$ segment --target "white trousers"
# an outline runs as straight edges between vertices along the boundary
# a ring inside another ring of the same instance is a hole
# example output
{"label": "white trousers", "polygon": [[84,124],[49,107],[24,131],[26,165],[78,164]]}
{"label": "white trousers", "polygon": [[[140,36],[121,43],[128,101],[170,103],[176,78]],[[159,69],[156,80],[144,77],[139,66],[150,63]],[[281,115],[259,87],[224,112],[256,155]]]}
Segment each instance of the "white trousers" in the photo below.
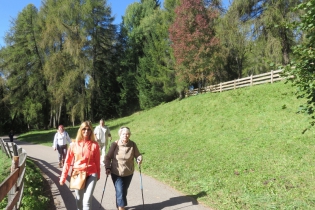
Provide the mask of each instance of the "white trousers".
{"label": "white trousers", "polygon": [[101,156],[100,157],[100,162],[103,166],[105,163],[106,149],[105,143],[100,143],[102,142],[98,141],[100,149]]}

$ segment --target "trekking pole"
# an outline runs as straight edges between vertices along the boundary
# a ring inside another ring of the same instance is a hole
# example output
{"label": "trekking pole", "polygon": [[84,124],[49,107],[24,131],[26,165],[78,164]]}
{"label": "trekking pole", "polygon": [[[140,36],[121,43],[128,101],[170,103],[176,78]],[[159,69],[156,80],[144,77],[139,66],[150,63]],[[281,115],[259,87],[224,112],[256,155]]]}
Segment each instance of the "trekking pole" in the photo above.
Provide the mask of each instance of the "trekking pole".
{"label": "trekking pole", "polygon": [[141,168],[140,164],[138,164],[139,168],[140,176],[140,185],[142,196],[143,208],[144,210],[144,202],[143,191],[142,178],[141,172]]}
{"label": "trekking pole", "polygon": [[99,208],[101,208],[102,204],[102,202],[104,194],[107,181],[108,176],[107,174],[104,187],[101,200]]}

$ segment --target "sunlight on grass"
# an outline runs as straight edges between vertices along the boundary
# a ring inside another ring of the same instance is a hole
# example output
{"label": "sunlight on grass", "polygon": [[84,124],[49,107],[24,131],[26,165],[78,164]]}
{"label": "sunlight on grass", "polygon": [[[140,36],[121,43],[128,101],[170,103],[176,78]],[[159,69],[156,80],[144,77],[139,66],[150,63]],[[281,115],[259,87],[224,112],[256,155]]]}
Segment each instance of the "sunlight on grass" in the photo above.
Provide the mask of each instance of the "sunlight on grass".
{"label": "sunlight on grass", "polygon": [[12,162],[10,158],[8,158],[8,157],[4,152],[0,151],[0,163],[1,167],[0,172],[0,183],[6,178],[10,175],[11,168],[11,164]]}
{"label": "sunlight on grass", "polygon": [[[131,139],[135,141],[144,155],[143,172],[193,197],[215,209],[315,209],[315,194],[314,169],[315,149],[313,141],[314,135],[314,130],[301,134],[302,130],[308,125],[306,116],[296,113],[299,105],[303,101],[295,99],[294,88],[281,82],[279,83],[256,86],[220,93],[209,93],[190,97],[180,101],[175,101],[158,106],[148,111],[138,112],[131,116],[114,120],[107,120],[106,123],[111,129],[113,140],[118,138],[117,129],[123,125],[131,127]],[[20,139],[51,146],[55,130],[22,135]],[[76,136],[77,127],[66,128],[72,139]]]}

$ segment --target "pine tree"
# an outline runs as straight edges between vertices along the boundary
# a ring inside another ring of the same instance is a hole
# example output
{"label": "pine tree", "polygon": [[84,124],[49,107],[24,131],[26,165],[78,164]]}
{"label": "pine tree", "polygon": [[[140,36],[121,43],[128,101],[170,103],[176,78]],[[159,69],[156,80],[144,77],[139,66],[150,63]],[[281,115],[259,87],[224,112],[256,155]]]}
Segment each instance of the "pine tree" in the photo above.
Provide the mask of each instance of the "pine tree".
{"label": "pine tree", "polygon": [[1,68],[7,71],[7,86],[9,91],[5,98],[11,105],[11,116],[20,117],[24,119],[24,123],[28,125],[28,128],[45,128],[48,120],[47,110],[49,110],[49,104],[46,97],[47,89],[47,85],[46,80],[43,79],[43,55],[39,45],[39,39],[40,29],[38,26],[38,15],[36,7],[30,4],[20,12],[17,17],[5,38],[7,46],[3,50],[0,55],[3,60]]}

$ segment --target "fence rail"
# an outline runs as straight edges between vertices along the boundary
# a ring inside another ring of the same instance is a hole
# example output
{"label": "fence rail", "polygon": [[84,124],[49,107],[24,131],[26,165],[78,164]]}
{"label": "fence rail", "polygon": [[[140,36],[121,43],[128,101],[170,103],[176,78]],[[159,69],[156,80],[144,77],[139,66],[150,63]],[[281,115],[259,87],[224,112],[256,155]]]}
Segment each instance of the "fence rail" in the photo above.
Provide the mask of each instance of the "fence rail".
{"label": "fence rail", "polygon": [[8,200],[8,203],[5,209],[7,210],[18,209],[20,208],[21,201],[23,196],[24,186],[25,169],[26,163],[27,154],[24,149],[23,149],[12,142],[7,142],[2,138],[0,138],[0,143],[1,149],[8,157],[8,158],[12,159],[11,173],[0,185],[0,202],[7,196]]}
{"label": "fence rail", "polygon": [[215,93],[216,92],[221,92],[234,89],[250,86],[262,84],[267,83],[271,83],[285,79],[285,77],[281,77],[281,74],[282,70],[276,70],[270,72],[257,75],[252,75],[248,77],[234,80],[214,85],[207,86],[200,89],[196,88],[187,92],[186,93],[186,97],[193,95],[197,95],[198,93],[211,92]]}

